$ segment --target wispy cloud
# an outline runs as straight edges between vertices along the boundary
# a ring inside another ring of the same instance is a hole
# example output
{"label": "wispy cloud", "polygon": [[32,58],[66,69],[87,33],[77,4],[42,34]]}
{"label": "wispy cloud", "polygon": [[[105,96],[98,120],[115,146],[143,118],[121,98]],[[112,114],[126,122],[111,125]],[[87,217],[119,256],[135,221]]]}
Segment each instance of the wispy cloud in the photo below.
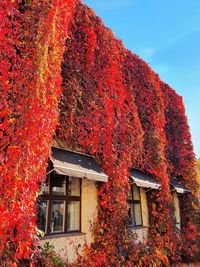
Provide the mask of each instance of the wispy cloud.
{"label": "wispy cloud", "polygon": [[153,70],[157,73],[161,75],[168,73],[170,70],[170,66],[164,64],[160,64],[156,65],[156,64],[152,66]]}
{"label": "wispy cloud", "polygon": [[150,60],[154,54],[155,52],[156,51],[152,48],[143,48],[141,49],[140,49],[136,52],[140,55],[139,56],[146,60]]}

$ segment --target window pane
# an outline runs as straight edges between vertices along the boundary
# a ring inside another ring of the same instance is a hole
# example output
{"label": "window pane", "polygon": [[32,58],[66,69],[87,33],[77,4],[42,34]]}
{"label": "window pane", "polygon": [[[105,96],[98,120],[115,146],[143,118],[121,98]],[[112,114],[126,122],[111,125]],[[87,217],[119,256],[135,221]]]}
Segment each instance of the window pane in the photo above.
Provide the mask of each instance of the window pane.
{"label": "window pane", "polygon": [[38,203],[37,212],[37,223],[38,229],[39,229],[45,233],[46,232],[46,228],[47,212],[47,201],[41,201]]}
{"label": "window pane", "polygon": [[67,225],[68,231],[76,231],[80,230],[80,202],[78,201],[72,201],[68,203],[68,218],[67,216],[68,220]]}
{"label": "window pane", "polygon": [[68,195],[73,196],[80,196],[80,178],[70,177],[69,178],[69,182],[68,191]]}
{"label": "window pane", "polygon": [[52,201],[51,221],[51,233],[62,232],[64,231],[64,218],[65,208],[64,201]]}
{"label": "window pane", "polygon": [[128,193],[128,198],[129,200],[133,200],[132,191],[132,186],[130,184],[130,189]]}
{"label": "window pane", "polygon": [[134,184],[132,185],[133,187],[133,196],[134,200],[140,200],[140,193],[138,192],[140,192],[138,187]]}
{"label": "window pane", "polygon": [[134,204],[134,208],[135,220],[136,225],[142,225],[141,209],[141,205],[139,204]]}
{"label": "window pane", "polygon": [[55,195],[64,195],[65,193],[65,188],[66,180],[65,176],[60,175],[56,174],[52,177],[51,183],[52,189],[52,194]]}
{"label": "window pane", "polygon": [[129,220],[129,224],[130,226],[134,226],[135,225],[134,220],[134,213],[133,204],[131,204],[130,203],[128,212]]}
{"label": "window pane", "polygon": [[40,185],[40,190],[41,190],[43,194],[48,194],[49,192],[49,184],[48,180],[49,182],[48,177],[45,182],[45,183]]}

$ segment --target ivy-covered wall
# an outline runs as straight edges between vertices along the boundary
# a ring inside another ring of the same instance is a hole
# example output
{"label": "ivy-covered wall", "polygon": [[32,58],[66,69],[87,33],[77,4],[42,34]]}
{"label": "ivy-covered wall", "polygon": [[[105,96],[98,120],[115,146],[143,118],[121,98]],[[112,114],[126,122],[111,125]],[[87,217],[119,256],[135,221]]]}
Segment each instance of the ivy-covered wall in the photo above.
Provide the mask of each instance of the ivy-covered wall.
{"label": "ivy-covered wall", "polygon": [[58,102],[61,91],[61,64],[65,41],[73,14],[74,5],[75,1],[71,0],[64,1],[60,0],[1,0],[0,5],[0,80],[1,104],[0,108],[1,120],[1,128],[0,132],[1,142],[0,159],[1,157],[0,174],[0,262],[3,266],[10,266],[22,259],[30,259],[33,252],[36,239],[36,199],[39,192],[38,183],[45,180],[46,164],[50,152],[50,148],[58,119]]}
{"label": "ivy-covered wall", "polygon": [[[196,181],[195,160],[188,124],[182,99],[175,91],[161,81],[145,62],[125,48],[121,42],[114,37],[112,32],[104,26],[102,22],[90,9],[83,5],[77,5],[71,31],[66,43],[66,48],[62,65],[63,89],[61,99],[59,103],[60,113],[59,126],[57,130],[57,135],[64,145],[73,149],[79,149],[96,157],[104,170],[109,176],[109,182],[100,186],[98,191],[99,205],[99,212],[98,219],[94,233],[95,241],[90,248],[86,248],[86,258],[80,258],[80,265],[99,266],[150,266],[154,264],[158,266],[169,266],[171,263],[193,258],[196,250],[195,245],[196,236],[195,227],[192,222],[192,214],[194,214],[195,197],[198,189]],[[162,185],[162,191],[153,191],[149,195],[152,217],[148,240],[146,245],[135,245],[131,234],[127,229],[127,206],[126,202],[129,185],[129,175],[128,168],[138,168],[153,175]],[[178,233],[174,228],[172,217],[173,204],[170,189],[170,177],[175,177],[191,190],[191,194],[182,197],[182,234]]]}
{"label": "ivy-covered wall", "polygon": [[[0,184],[0,261],[15,266],[22,259],[29,259],[35,251],[35,202],[38,192],[38,182],[44,181],[46,165],[54,134],[61,140],[64,146],[74,149],[79,149],[96,157],[104,170],[109,176],[109,182],[98,187],[99,206],[97,223],[94,232],[94,243],[85,249],[85,256],[79,258],[75,265],[87,266],[169,266],[171,263],[194,258],[196,250],[196,229],[193,223],[198,187],[196,180],[195,160],[190,133],[182,99],[175,91],[161,81],[146,63],[126,49],[123,45],[92,11],[79,1],[71,0],[2,0],[0,4],[0,21],[2,26],[0,36],[0,88],[3,100],[1,105],[1,156],[2,162]],[[129,169],[133,166],[153,175],[162,185],[161,191],[148,194],[152,217],[147,245],[134,244],[134,239],[127,227],[127,194],[129,187]],[[182,216],[183,226],[181,234],[175,231],[171,214],[173,209],[169,183],[171,176],[175,177],[192,192],[182,198]]]}

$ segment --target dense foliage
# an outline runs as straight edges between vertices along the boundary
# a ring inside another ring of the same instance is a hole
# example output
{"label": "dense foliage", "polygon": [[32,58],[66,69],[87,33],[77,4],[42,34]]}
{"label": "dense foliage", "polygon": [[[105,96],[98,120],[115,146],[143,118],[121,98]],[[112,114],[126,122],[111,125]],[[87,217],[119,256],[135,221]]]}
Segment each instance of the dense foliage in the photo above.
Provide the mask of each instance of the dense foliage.
{"label": "dense foliage", "polygon": [[[115,39],[111,31],[105,27],[92,11],[83,5],[78,5],[69,38],[66,44],[66,49],[62,66],[63,88],[60,104],[60,120],[57,135],[63,143],[64,147],[81,150],[94,155],[98,159],[104,170],[109,176],[109,183],[99,186],[99,211],[97,223],[94,232],[95,240],[91,247],[86,249],[86,257],[79,259],[80,265],[112,266],[125,265],[149,266],[152,264],[169,266],[171,262],[193,257],[196,251],[195,244],[196,236],[195,227],[192,222],[192,216],[198,188],[196,183],[195,162],[191,139],[182,99],[167,85],[161,82],[159,78],[144,61],[125,49],[120,41]],[[132,167],[137,168],[153,175],[162,185],[162,190],[158,192],[150,192],[149,199],[152,216],[148,240],[146,246],[134,245],[132,235],[127,229],[127,206],[126,202],[129,183],[129,174],[128,169]],[[175,177],[190,189],[192,193],[183,197],[183,235],[175,231],[172,218],[172,202],[169,182],[171,177]]]}
{"label": "dense foliage", "polygon": [[[195,161],[188,124],[182,100],[169,86],[161,82],[159,78],[144,61],[125,49],[123,45],[90,9],[83,4],[72,0],[47,0],[11,1],[2,0],[0,4],[1,33],[0,38],[0,55],[2,63],[0,67],[0,80],[3,103],[1,116],[2,120],[1,131],[2,143],[1,156],[3,164],[0,191],[0,260],[10,264],[21,259],[29,259],[34,249],[35,229],[35,202],[38,190],[38,183],[44,180],[46,163],[55,130],[64,147],[80,150],[95,156],[109,177],[109,182],[98,186],[99,208],[97,222],[94,229],[94,242],[90,247],[86,247],[84,257],[80,257],[74,265],[87,266],[169,266],[172,262],[190,259],[194,257],[196,250],[196,232],[193,219],[195,212],[198,187],[196,180]],[[134,243],[134,237],[127,228],[127,195],[129,188],[129,170],[132,166],[153,175],[162,185],[161,191],[151,191],[148,196],[152,216],[148,239],[145,245]],[[169,182],[173,175],[192,192],[182,198],[183,234],[178,233],[173,229],[172,210],[172,202]],[[61,81],[60,68],[62,59],[62,69],[63,89],[61,94]],[[60,111],[59,123],[56,130],[59,109]]]}
{"label": "dense foliage", "polygon": [[10,266],[12,262],[17,262],[21,259],[30,258],[36,234],[35,219],[35,203],[38,191],[38,183],[45,179],[46,165],[58,117],[58,101],[61,90],[61,81],[60,68],[68,26],[71,20],[74,1],[50,0],[27,1],[4,0],[0,1],[0,23],[1,27],[0,38],[0,76],[1,104],[1,158],[0,199],[0,262],[6,266]]}

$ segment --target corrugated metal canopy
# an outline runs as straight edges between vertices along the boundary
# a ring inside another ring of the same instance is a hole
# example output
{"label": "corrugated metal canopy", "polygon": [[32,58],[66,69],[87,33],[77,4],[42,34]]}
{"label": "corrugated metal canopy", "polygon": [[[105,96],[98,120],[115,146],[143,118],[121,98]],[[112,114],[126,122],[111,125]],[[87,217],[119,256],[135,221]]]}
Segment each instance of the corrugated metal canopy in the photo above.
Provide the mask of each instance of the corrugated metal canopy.
{"label": "corrugated metal canopy", "polygon": [[135,169],[131,169],[131,172],[130,170],[131,177],[137,186],[147,188],[155,189],[159,189],[161,185],[160,184],[160,183],[155,180],[152,176],[146,174],[141,171]]}
{"label": "corrugated metal canopy", "polygon": [[172,178],[170,182],[171,186],[175,189],[177,193],[183,194],[189,192],[188,188],[187,190],[185,186],[179,183],[176,179]]}
{"label": "corrugated metal canopy", "polygon": [[52,154],[51,161],[52,161],[55,172],[61,175],[71,176],[75,177],[84,178],[84,177],[91,180],[99,181],[103,182],[107,182],[108,178],[108,177],[101,169],[93,157],[91,156],[79,153],[56,148],[52,148]]}

